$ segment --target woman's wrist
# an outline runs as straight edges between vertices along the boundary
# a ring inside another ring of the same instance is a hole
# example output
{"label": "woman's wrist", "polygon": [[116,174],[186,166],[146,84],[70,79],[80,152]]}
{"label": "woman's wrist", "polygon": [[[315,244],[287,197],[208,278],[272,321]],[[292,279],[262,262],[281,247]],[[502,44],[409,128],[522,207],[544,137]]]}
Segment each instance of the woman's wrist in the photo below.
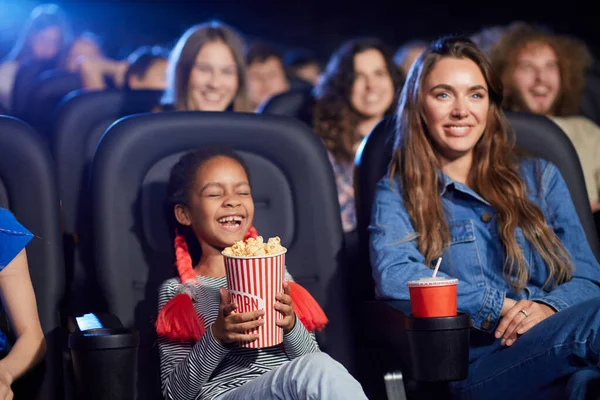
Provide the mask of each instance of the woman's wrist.
{"label": "woman's wrist", "polygon": [[505,297],[503,305],[501,311],[501,316],[504,316],[516,303],[516,301],[507,297]]}

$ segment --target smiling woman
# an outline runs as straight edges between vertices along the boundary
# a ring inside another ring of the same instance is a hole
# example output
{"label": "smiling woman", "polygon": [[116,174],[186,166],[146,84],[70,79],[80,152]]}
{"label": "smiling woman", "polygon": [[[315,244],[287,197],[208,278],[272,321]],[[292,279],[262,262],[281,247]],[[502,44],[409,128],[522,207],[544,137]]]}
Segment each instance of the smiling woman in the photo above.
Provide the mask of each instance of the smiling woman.
{"label": "smiling woman", "polygon": [[233,108],[238,111],[246,111],[247,106],[246,95],[246,81],[245,64],[243,54],[244,42],[233,28],[218,22],[210,22],[189,28],[179,40],[171,54],[167,70],[167,88],[163,97],[162,102],[166,108],[173,108],[177,110],[200,111],[223,111],[229,108]]}
{"label": "smiling woman", "polygon": [[600,268],[590,249],[565,183],[555,166],[544,160],[523,157],[516,152],[513,134],[501,109],[502,93],[498,78],[492,71],[488,58],[468,39],[452,37],[434,42],[419,58],[410,72],[399,100],[395,150],[389,174],[379,182],[375,195],[370,232],[371,262],[378,298],[409,300],[407,282],[431,275],[432,261],[442,256],[438,276],[457,278],[457,310],[471,316],[474,329],[471,334],[469,376],[465,381],[452,383],[451,388],[456,398],[561,398],[584,399],[587,382],[600,377],[600,371],[595,363],[585,367],[572,365],[571,359],[597,359],[599,346]]}
{"label": "smiling woman", "polygon": [[382,41],[372,38],[350,40],[345,43],[332,55],[321,80],[316,89],[316,102],[314,110],[314,128],[328,150],[331,163],[335,174],[344,232],[354,231],[356,224],[356,215],[354,201],[353,173],[354,169],[353,161],[356,150],[362,140],[384,116],[392,115],[396,106],[397,93],[401,84],[400,69],[394,64],[391,52]]}
{"label": "smiling woman", "polygon": [[422,105],[425,121],[428,128],[430,137],[435,145],[434,149],[438,154],[442,169],[452,178],[461,183],[467,184],[468,176],[464,173],[469,171],[469,167],[472,163],[472,151],[484,132],[489,108],[489,100],[486,81],[479,67],[470,59],[445,58],[439,61],[427,76],[422,89]]}

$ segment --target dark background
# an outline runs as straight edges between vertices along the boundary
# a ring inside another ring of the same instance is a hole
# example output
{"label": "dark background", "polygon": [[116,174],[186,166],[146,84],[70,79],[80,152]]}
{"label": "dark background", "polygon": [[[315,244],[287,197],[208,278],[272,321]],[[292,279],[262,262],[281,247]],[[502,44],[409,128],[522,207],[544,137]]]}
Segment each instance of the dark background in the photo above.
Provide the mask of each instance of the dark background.
{"label": "dark background", "polygon": [[[563,2],[493,1],[470,2],[424,0],[416,1],[389,0],[347,1],[314,0],[242,1],[231,0],[211,1],[67,1],[55,0],[70,16],[76,31],[89,30],[102,37],[105,52],[112,57],[124,57],[139,45],[156,44],[171,46],[180,34],[191,25],[211,19],[218,19],[234,26],[250,40],[260,38],[281,46],[282,50],[293,47],[303,47],[313,50],[323,62],[343,40],[358,35],[376,35],[395,48],[405,41],[415,38],[432,39],[444,34],[461,33],[470,34],[490,25],[505,24],[518,20],[542,24],[558,32],[576,36],[586,41],[595,55],[600,57],[600,17],[592,1],[586,3],[574,1]],[[0,57],[7,53],[30,11],[43,1],[23,0],[0,0]]]}

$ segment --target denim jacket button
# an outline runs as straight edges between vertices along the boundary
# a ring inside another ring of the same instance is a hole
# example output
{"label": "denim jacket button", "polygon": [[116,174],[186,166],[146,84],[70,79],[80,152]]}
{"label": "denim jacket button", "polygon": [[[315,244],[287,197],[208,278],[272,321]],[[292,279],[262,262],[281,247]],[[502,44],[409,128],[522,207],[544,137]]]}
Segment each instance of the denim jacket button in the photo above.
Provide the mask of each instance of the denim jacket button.
{"label": "denim jacket button", "polygon": [[492,214],[490,212],[486,211],[481,216],[481,221],[485,223],[490,222],[492,218]]}

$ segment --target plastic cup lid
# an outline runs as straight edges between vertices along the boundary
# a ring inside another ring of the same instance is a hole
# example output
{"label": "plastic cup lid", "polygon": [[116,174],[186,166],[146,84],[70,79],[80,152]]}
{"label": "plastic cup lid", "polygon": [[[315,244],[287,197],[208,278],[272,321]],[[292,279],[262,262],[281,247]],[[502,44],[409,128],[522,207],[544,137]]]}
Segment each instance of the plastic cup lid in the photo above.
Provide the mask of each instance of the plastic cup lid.
{"label": "plastic cup lid", "polygon": [[425,277],[418,280],[407,282],[408,287],[413,287],[434,286],[439,286],[458,285],[458,279],[441,277]]}

